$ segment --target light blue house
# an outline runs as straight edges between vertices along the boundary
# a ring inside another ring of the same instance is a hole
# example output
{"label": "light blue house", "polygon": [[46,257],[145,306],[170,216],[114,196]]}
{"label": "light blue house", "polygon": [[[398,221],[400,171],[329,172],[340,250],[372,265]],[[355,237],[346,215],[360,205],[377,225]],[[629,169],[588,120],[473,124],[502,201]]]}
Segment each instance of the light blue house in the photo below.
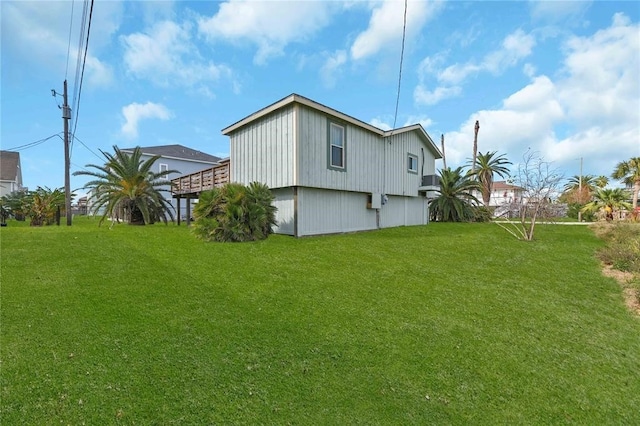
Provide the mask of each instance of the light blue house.
{"label": "light blue house", "polygon": [[[160,172],[168,170],[176,170],[180,173],[167,174],[166,179],[170,181],[182,175],[194,173],[212,167],[217,166],[222,159],[178,144],[173,145],[168,145],[144,147],[140,147],[142,154],[141,159],[144,161],[154,156],[161,156],[154,164],[155,172]],[[174,207],[177,218],[186,219],[186,205],[179,206],[180,211],[178,217],[178,204],[171,194],[169,185],[167,185],[166,191],[163,195]],[[133,152],[135,148],[125,148],[120,151],[130,154]]]}

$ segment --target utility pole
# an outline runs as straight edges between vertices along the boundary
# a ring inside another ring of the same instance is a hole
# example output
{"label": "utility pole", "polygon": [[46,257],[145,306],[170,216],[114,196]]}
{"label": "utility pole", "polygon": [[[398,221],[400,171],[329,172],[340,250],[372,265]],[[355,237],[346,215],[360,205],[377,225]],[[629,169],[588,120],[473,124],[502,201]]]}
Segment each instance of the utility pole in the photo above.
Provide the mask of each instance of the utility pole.
{"label": "utility pole", "polygon": [[65,170],[65,208],[66,212],[67,226],[71,226],[72,224],[71,204],[70,181],[70,164],[69,141],[69,121],[71,117],[71,111],[68,104],[67,84],[67,80],[64,80],[62,115],[64,127],[64,140]]}
{"label": "utility pole", "polygon": [[444,134],[441,134],[441,143],[443,159],[443,169],[447,169],[446,162],[445,149],[444,138]]}
{"label": "utility pole", "polygon": [[474,142],[473,149],[472,172],[472,174],[475,174],[476,169],[477,149],[477,140],[478,132],[480,127],[478,119],[477,121],[476,119],[475,128]]}
{"label": "utility pole", "polygon": [[[579,198],[580,204],[582,201],[582,181],[583,157],[580,157],[580,167],[579,186]],[[578,212],[578,218],[579,222],[582,222],[582,215],[581,208]]]}

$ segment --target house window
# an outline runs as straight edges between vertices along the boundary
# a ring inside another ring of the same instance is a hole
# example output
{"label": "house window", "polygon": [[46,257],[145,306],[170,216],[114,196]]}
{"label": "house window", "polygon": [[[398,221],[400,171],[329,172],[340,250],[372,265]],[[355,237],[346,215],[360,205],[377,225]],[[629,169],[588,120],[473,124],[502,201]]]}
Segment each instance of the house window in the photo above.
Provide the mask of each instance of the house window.
{"label": "house window", "polygon": [[409,172],[417,174],[418,170],[418,158],[417,156],[412,154],[408,154],[407,159],[407,167]]}
{"label": "house window", "polygon": [[[169,164],[161,163],[159,165],[159,171],[160,173],[165,172],[169,170],[168,165]],[[167,179],[169,178],[168,174],[162,177],[165,179]]]}
{"label": "house window", "polygon": [[345,170],[346,168],[345,162],[346,130],[344,126],[334,123],[329,123],[328,135],[329,143],[329,168],[341,170]]}

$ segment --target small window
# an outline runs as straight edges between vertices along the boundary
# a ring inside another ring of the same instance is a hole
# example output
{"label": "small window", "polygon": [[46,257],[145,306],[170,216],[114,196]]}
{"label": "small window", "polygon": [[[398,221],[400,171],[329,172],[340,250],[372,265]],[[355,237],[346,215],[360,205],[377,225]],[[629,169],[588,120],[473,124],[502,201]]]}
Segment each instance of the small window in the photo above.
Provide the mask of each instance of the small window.
{"label": "small window", "polygon": [[408,171],[413,173],[417,173],[418,171],[418,157],[414,155],[410,154],[408,154]]}
{"label": "small window", "polygon": [[329,123],[329,168],[345,169],[345,127],[334,123]]}
{"label": "small window", "polygon": [[[168,165],[169,164],[161,163],[159,165],[159,172],[161,173],[165,172],[169,170]],[[166,175],[162,177],[168,179],[168,175]]]}

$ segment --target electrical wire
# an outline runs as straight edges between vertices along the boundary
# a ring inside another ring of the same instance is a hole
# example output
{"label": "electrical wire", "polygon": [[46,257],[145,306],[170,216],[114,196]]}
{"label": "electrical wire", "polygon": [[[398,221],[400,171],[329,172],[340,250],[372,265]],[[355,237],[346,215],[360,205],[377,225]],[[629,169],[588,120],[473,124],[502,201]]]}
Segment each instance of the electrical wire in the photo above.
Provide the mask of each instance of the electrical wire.
{"label": "electrical wire", "polygon": [[74,135],[73,134],[73,138],[76,140],[90,152],[99,159],[104,161],[104,157],[102,157],[97,154],[87,145],[81,140]]}
{"label": "electrical wire", "polygon": [[61,138],[62,139],[61,135],[60,137],[61,132],[55,134],[48,137],[44,138],[25,144],[11,148],[7,149],[7,151],[19,151],[35,147],[57,136]]}
{"label": "electrical wire", "polygon": [[73,22],[74,6],[75,0],[72,0],[71,5],[72,5],[71,10],[71,15],[69,29],[69,30],[67,57],[65,75],[65,80],[67,79],[69,64],[71,39]]}
{"label": "electrical wire", "polygon": [[406,28],[407,16],[407,0],[405,0],[404,5],[404,13],[403,28],[402,43],[400,60],[399,73],[398,83],[396,104],[395,109],[393,129],[395,129],[396,125],[397,118],[399,105],[401,85],[402,72],[404,51],[405,47]]}
{"label": "electrical wire", "polygon": [[[87,24],[88,0],[84,0],[83,5],[82,16],[79,31],[78,47],[76,53],[76,65],[73,89],[73,94],[71,102],[69,106],[73,112],[70,124],[70,128],[73,128],[76,120],[75,115],[76,104],[77,102],[80,83],[80,78],[82,66],[83,52],[84,48],[86,28]],[[70,155],[71,155],[74,141],[71,137],[70,146]]]}
{"label": "electrical wire", "polygon": [[92,17],[92,13],[94,4],[94,0],[91,0],[91,5],[90,9],[89,14],[85,47],[84,55],[82,65],[82,69],[80,79],[77,102],[75,105],[75,111],[74,128],[72,134],[75,140],[75,134],[77,127],[79,113],[80,107],[80,103],[84,73],[85,69],[90,34]]}

